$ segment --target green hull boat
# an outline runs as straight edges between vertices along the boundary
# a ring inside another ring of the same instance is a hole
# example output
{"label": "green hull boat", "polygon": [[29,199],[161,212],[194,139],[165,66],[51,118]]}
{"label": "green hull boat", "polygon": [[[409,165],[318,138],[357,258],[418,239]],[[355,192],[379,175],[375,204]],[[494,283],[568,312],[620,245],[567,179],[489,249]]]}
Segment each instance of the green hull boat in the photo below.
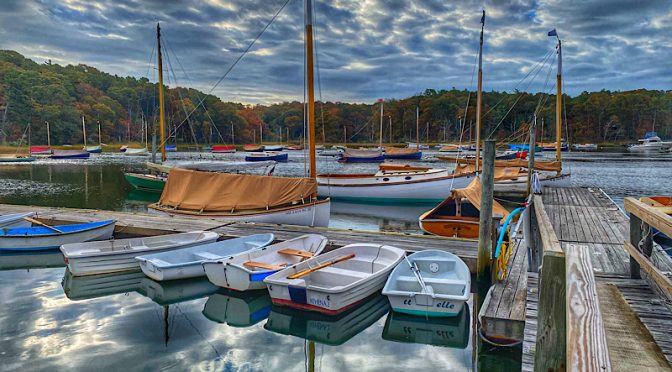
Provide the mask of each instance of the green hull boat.
{"label": "green hull boat", "polygon": [[131,185],[136,189],[148,192],[153,192],[160,193],[162,192],[166,182],[166,178],[165,177],[148,174],[129,173],[125,173],[124,175],[127,182]]}

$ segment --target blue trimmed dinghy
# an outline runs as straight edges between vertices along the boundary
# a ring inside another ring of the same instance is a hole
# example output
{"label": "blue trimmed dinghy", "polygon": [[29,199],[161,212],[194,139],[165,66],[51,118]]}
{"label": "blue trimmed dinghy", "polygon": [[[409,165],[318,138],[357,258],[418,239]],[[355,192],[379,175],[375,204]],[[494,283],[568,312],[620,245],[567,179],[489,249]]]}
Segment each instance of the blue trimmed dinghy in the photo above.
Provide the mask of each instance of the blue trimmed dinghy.
{"label": "blue trimmed dinghy", "polygon": [[23,213],[18,213],[12,214],[0,215],[0,228],[5,229],[12,228],[29,227],[33,224],[31,222],[25,219],[25,217],[33,217],[35,214],[35,212],[25,212]]}
{"label": "blue trimmed dinghy", "polygon": [[0,229],[0,251],[22,251],[37,250],[58,249],[62,244],[77,243],[98,240],[106,240],[111,238],[114,230],[115,220],[107,220],[97,222],[77,224],[54,226],[59,232],[46,227],[25,227],[4,229]]}
{"label": "blue trimmed dinghy", "polygon": [[264,279],[268,276],[283,269],[304,261],[321,253],[328,243],[328,238],[315,234],[308,234],[265,247],[261,249],[216,261],[207,261],[202,264],[208,278],[214,285],[239,291],[255,290],[267,288]]}
{"label": "blue trimmed dinghy", "polygon": [[158,281],[192,278],[206,276],[202,264],[206,261],[214,261],[246,253],[263,248],[273,242],[274,234],[256,234],[249,236],[225,240],[193,247],[136,257],[143,272],[149,277]]}

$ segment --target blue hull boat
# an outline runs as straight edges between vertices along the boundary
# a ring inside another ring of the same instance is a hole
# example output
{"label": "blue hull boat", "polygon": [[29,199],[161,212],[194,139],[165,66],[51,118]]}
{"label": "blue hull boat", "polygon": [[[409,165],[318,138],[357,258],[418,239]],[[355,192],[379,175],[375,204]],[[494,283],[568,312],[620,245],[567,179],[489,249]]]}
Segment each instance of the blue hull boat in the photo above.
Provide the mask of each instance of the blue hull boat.
{"label": "blue hull boat", "polygon": [[165,147],[165,151],[168,152],[177,152],[177,146],[175,145],[166,145]]}
{"label": "blue hull boat", "polygon": [[387,154],[383,157],[386,159],[390,159],[411,160],[418,160],[422,158],[422,152],[414,152],[416,153],[406,154],[395,154],[389,155]]}
{"label": "blue hull boat", "polygon": [[371,157],[349,157],[343,156],[337,160],[339,161],[337,162],[346,163],[379,163],[384,161],[386,156],[382,155],[381,156]]}
{"label": "blue hull boat", "polygon": [[64,244],[77,243],[98,240],[107,240],[111,238],[114,230],[115,220],[106,220],[97,222],[67,225],[53,226],[53,229],[45,227],[22,227],[16,228],[0,229],[0,251],[27,251],[57,249]]}
{"label": "blue hull boat", "polygon": [[268,153],[264,152],[262,153],[256,153],[245,156],[245,161],[253,162],[260,161],[268,161],[270,160],[280,162],[288,162],[288,153]]}
{"label": "blue hull boat", "polygon": [[85,151],[73,150],[54,150],[54,151],[50,158],[55,159],[86,159],[90,157],[90,153]]}

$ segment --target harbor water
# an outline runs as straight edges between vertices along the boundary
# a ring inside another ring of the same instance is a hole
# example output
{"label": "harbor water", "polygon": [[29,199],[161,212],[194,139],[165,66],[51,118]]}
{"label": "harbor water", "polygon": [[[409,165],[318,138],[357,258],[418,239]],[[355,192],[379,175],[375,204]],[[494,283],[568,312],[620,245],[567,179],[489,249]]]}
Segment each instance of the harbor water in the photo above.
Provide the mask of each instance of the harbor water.
{"label": "harbor water", "polygon": [[[74,277],[66,271],[60,252],[26,255],[0,255],[0,357],[3,371],[72,369],[77,370],[135,370],[314,371],[507,370],[520,369],[520,348],[503,349],[480,343],[473,335],[473,302],[455,319],[433,320],[390,314],[387,299],[378,294],[339,317],[327,317],[272,306],[267,293],[237,293],[218,289],[204,279],[158,283],[137,272],[81,277]],[[68,161],[40,160],[31,164],[0,165],[0,203],[85,208],[142,212],[159,196],[134,190],[124,181],[123,172],[143,170],[147,158],[102,153],[87,160]],[[622,153],[571,153],[564,156],[563,167],[571,172],[573,186],[600,187],[621,206],[624,197],[667,193],[672,168],[671,157],[648,158]],[[333,201],[330,227],[363,230],[421,233],[416,219],[433,205],[384,206]],[[375,171],[376,164],[340,165],[332,158],[318,159],[319,172],[354,172]],[[305,167],[302,152],[290,154],[290,162],[277,164],[276,175],[305,175]],[[207,159],[240,160],[244,154],[205,155],[177,153],[170,155],[183,160]],[[437,161],[433,166],[447,166]]]}

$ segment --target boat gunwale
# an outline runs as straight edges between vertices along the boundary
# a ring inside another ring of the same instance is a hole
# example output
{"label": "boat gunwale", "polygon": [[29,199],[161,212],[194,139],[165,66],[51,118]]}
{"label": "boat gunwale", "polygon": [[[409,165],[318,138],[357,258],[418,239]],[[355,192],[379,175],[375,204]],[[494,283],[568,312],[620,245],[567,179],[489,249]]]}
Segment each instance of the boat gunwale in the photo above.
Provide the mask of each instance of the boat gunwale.
{"label": "boat gunwale", "polygon": [[[103,220],[105,221],[93,222],[89,222],[66,225],[51,226],[57,228],[65,226],[80,225],[89,225],[98,223],[102,223],[96,226],[79,230],[59,232],[53,231],[50,233],[45,234],[23,235],[0,235],[0,239],[13,238],[35,238],[56,237],[68,235],[90,231],[107,227],[116,224],[116,220]],[[0,229],[1,230],[12,230],[12,228],[7,229]],[[0,248],[1,249],[7,249],[5,248]],[[50,231],[52,230],[46,229]]]}
{"label": "boat gunwale", "polygon": [[[471,173],[459,174],[451,174],[446,176],[431,178],[412,180],[395,181],[383,183],[352,184],[339,184],[325,183],[318,178],[317,182],[318,186],[336,187],[372,187],[379,186],[402,185],[420,183],[449,180],[464,177],[472,177],[476,175],[476,171]],[[379,176],[384,178],[386,176]]]}
{"label": "boat gunwale", "polygon": [[221,212],[202,212],[186,210],[164,208],[158,202],[150,204],[147,207],[153,210],[169,214],[177,214],[198,217],[240,217],[260,215],[269,214],[270,211],[274,213],[309,207],[331,202],[330,198],[326,198],[308,202],[299,202],[299,204],[293,204],[276,208],[266,209],[243,210],[239,211],[241,213],[230,214],[232,213],[224,214]]}

